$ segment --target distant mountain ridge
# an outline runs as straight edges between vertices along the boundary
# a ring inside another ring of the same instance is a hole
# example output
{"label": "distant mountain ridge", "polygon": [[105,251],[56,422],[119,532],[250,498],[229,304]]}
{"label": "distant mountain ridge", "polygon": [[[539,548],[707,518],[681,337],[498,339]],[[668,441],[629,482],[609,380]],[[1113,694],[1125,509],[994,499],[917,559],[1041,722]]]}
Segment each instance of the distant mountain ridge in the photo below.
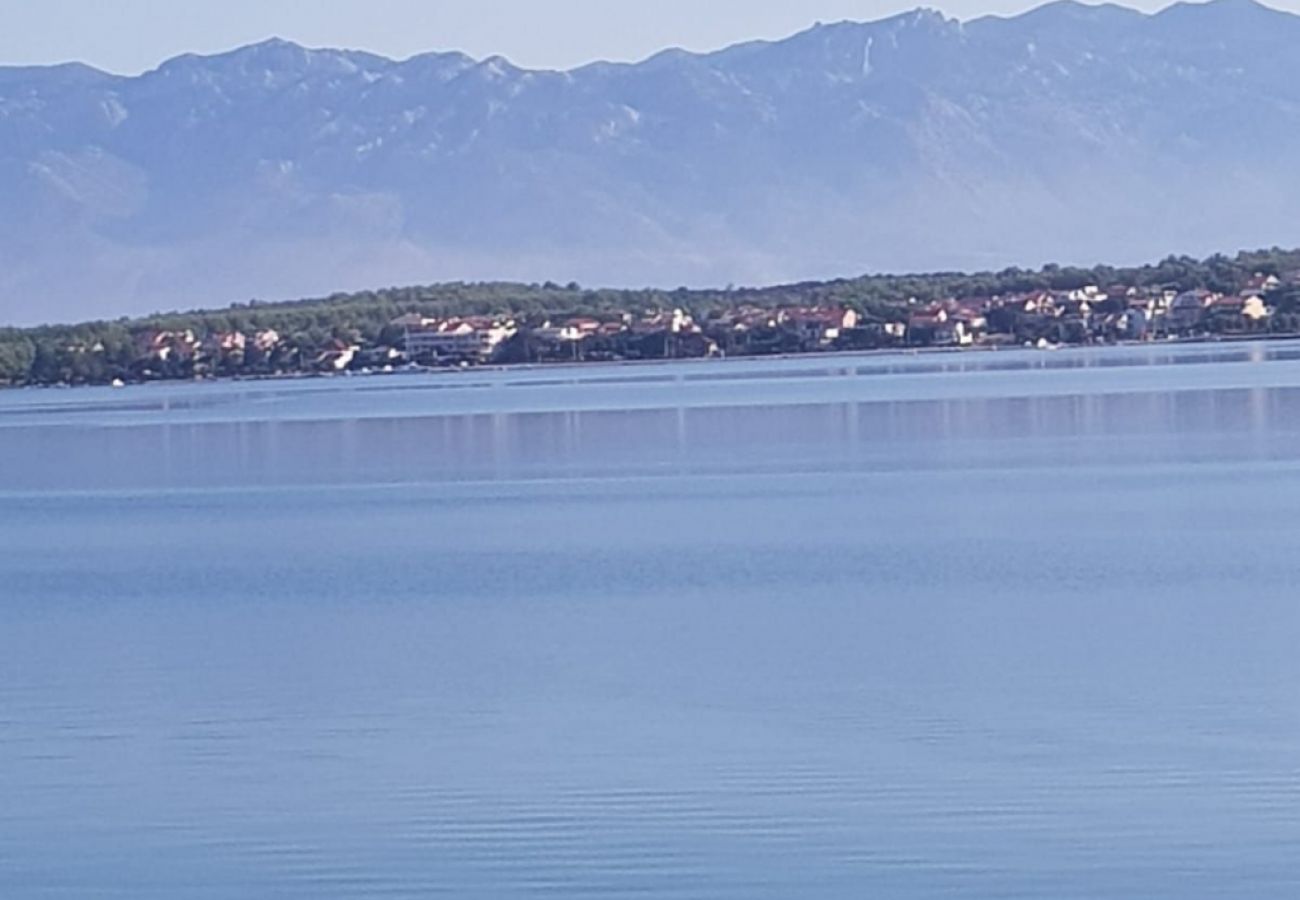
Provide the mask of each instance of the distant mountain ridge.
{"label": "distant mountain ridge", "polygon": [[277,39],[215,56],[180,56],[139,77],[120,77],[79,65],[0,69],[0,322],[81,318],[403,283],[490,278],[634,285],[757,283],[880,271],[995,268],[1044,262],[1136,261],[1168,253],[1300,243],[1300,19],[1246,0],[1220,0],[1147,15],[1120,7],[1054,3],[1017,17],[959,22],[924,9],[875,22],[820,25],[783,41],[746,43],[705,55],[669,50],[638,64],[598,63],[567,72],[525,71],[502,59],[435,52],[399,62],[363,52],[309,49]]}

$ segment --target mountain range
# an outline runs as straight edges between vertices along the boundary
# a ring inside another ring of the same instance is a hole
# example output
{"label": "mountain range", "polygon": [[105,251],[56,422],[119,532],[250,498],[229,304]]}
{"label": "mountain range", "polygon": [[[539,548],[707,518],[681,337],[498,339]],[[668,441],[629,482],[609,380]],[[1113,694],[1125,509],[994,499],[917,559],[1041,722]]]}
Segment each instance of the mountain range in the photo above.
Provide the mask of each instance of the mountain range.
{"label": "mountain range", "polygon": [[438,280],[545,279],[620,286],[775,282],[880,271],[1002,268],[1048,261],[1129,263],[1168,255],[1300,242],[1300,18],[1245,0],[1217,0],[1147,15],[1123,7],[1057,2],[1016,17],[957,21],[925,9],[870,23],[821,24],[782,41],[745,43],[705,55],[671,49],[637,64],[597,63],[567,72],[522,70],[503,59],[434,52],[402,61],[275,40],[213,56],[181,56],[137,77],[118,76],[81,65],[0,69],[0,323],[84,318]]}

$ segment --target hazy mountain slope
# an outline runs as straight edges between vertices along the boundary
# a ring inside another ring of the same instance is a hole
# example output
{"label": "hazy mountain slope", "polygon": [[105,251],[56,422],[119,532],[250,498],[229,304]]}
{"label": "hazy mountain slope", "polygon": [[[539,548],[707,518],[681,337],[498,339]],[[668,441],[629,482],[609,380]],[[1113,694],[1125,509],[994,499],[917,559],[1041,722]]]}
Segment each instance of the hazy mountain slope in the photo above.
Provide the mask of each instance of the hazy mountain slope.
{"label": "hazy mountain slope", "polygon": [[1191,253],[1300,240],[1300,19],[1242,0],[1222,0],[1147,16],[1120,8],[1054,4],[1017,18],[958,23],[931,12],[818,27],[781,42],[745,44],[703,56],[671,50],[637,65],[597,64],[567,73],[521,71],[503,60],[434,53],[398,63],[371,55],[271,42],[212,57],[183,56],[137,78],[114,77],[80,66],[0,70],[0,319],[28,321],[321,292],[388,283],[488,277],[636,284],[749,282],[854,273],[861,270],[999,266],[1048,260],[1126,262],[1174,251]]}

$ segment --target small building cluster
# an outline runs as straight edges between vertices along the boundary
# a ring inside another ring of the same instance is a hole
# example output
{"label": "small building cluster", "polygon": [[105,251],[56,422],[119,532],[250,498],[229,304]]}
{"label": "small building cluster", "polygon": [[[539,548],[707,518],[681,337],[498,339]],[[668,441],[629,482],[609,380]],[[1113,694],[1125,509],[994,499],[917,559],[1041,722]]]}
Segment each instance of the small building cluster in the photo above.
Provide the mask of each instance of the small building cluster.
{"label": "small building cluster", "polygon": [[1103,288],[1095,285],[1067,291],[1042,290],[1011,295],[952,299],[926,304],[911,304],[904,337],[896,343],[908,346],[965,346],[984,343],[1007,343],[1037,345],[1102,343],[1300,331],[1300,322],[1291,314],[1279,314],[1270,299],[1285,287],[1300,283],[1300,275],[1285,279],[1270,275],[1255,276],[1240,293],[1228,294],[1204,290],[1181,291],[1120,285]]}
{"label": "small building cluster", "polygon": [[620,309],[566,316],[481,315],[433,317],[416,312],[370,322],[365,333],[345,320],[312,322],[288,335],[271,328],[201,330],[202,325],[176,328],[151,327],[71,341],[40,357],[46,381],[87,382],[389,370],[404,366],[464,366],[751,356],[897,348],[960,348],[976,346],[1047,346],[1262,335],[1300,335],[1300,273],[1296,272],[1247,278],[1238,292],[1125,285],[1086,285],[1068,290],[1038,290],[866,306],[870,312],[839,302],[764,305],[746,301],[722,304],[714,298],[700,309],[656,308],[635,312]]}
{"label": "small building cluster", "polygon": [[409,314],[394,320],[391,324],[403,330],[405,355],[412,360],[452,360],[469,363],[483,363],[491,361],[503,343],[518,334],[518,327],[514,320],[506,318],[476,317],[443,319],[429,318],[416,314]]}
{"label": "small building cluster", "polygon": [[1092,285],[1070,290],[1041,290],[994,296],[958,297],[925,303],[914,300],[885,317],[871,316],[841,305],[772,307],[740,305],[711,312],[698,318],[683,309],[550,319],[529,325],[507,318],[483,317],[436,319],[410,314],[392,322],[403,332],[405,358],[423,364],[469,364],[742,356],[888,348],[1085,344],[1300,331],[1300,322],[1278,316],[1269,297],[1300,281],[1299,274],[1285,278],[1260,274],[1237,294],[1114,285],[1106,288]]}
{"label": "small building cluster", "polygon": [[200,338],[193,329],[173,330],[149,329],[135,334],[135,360],[139,375],[159,374],[179,368],[200,369],[209,368],[218,370],[233,367],[242,367],[251,360],[272,358],[284,345],[284,340],[278,332],[272,329],[265,329],[246,334],[240,331],[216,331]]}
{"label": "small building cluster", "polygon": [[410,361],[426,364],[479,364],[489,362],[587,361],[686,358],[804,352],[831,349],[859,323],[859,314],[851,309],[794,307],[776,309],[740,306],[699,319],[682,309],[654,310],[643,314],[617,313],[604,317],[582,316],[543,320],[527,327],[509,318],[478,317],[439,319],[412,314],[395,319],[391,325],[402,330],[404,353]]}

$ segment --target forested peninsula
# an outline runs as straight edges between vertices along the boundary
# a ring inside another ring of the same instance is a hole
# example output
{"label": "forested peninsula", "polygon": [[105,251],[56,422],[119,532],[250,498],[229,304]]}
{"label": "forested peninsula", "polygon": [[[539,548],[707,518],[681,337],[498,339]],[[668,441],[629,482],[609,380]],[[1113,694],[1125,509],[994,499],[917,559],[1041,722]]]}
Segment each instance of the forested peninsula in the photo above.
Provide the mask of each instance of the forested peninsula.
{"label": "forested peninsula", "polygon": [[1141,267],[1044,267],[993,272],[881,275],[774,286],[662,290],[589,289],[577,284],[456,283],[366,291],[298,301],[234,303],[227,308],[28,328],[0,328],[0,384],[7,386],[118,384],[163,380],[390,371],[406,367],[470,366],[754,355],[917,347],[1042,346],[1238,336],[1288,336],[1300,333],[1300,250],[1274,249],[1205,258],[1173,257]]}

